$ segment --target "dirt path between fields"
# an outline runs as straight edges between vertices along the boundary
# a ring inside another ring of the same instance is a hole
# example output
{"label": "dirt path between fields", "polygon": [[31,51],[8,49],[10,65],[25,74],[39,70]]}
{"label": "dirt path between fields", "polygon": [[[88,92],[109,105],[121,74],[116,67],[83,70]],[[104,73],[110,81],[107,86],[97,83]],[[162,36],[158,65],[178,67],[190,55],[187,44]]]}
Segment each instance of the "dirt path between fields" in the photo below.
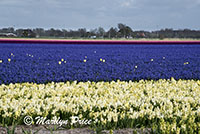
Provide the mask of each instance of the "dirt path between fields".
{"label": "dirt path between fields", "polygon": [[[15,134],[96,134],[98,133],[89,128],[82,128],[68,129],[58,128],[54,131],[52,130],[56,127],[52,126],[49,127],[45,126],[28,126],[20,125],[22,126],[17,126],[15,129]],[[131,129],[130,128],[126,129],[112,130],[113,134],[149,134],[151,133],[151,129],[150,128],[144,129]],[[0,127],[0,134],[8,134],[7,129],[4,127]],[[99,133],[101,134],[109,134],[112,132],[109,130],[104,130]],[[11,129],[12,129],[12,127],[8,127]]]}

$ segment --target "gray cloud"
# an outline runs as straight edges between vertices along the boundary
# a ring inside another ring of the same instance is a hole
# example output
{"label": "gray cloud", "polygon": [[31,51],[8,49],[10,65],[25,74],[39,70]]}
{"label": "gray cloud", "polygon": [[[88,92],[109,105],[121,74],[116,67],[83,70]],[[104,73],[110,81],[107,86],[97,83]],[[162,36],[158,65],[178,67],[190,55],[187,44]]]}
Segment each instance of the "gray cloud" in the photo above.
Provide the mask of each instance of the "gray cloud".
{"label": "gray cloud", "polygon": [[11,26],[20,27],[28,27],[32,28],[37,27],[52,28],[50,27],[58,28],[77,29],[75,28],[85,27],[88,29],[95,28],[101,26],[105,28],[108,28],[112,26],[117,26],[117,23],[124,23],[130,26],[134,29],[154,30],[155,29],[165,28],[184,29],[182,28],[200,29],[199,19],[200,5],[200,0],[158,0],[103,0],[100,1],[94,0],[32,0],[0,0],[0,27],[7,27]]}

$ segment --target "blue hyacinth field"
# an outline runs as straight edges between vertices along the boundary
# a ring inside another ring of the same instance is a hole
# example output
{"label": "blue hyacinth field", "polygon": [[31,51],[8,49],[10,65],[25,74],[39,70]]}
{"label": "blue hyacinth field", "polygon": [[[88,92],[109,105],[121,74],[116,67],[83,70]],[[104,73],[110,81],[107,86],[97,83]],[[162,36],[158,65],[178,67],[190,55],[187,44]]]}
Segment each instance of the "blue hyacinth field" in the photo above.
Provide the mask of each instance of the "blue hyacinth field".
{"label": "blue hyacinth field", "polygon": [[169,79],[172,77],[176,79],[200,79],[200,45],[126,45],[80,45],[76,44],[72,45],[40,44],[0,44],[0,83],[17,83],[28,82],[45,83],[53,81],[55,82],[74,81],[74,80],[81,81],[105,81],[120,80],[124,81],[132,80],[134,81],[143,79],[148,80]]}
{"label": "blue hyacinth field", "polygon": [[[200,133],[200,69],[200,45],[182,44],[172,44],[166,45],[160,44],[140,44],[136,45],[104,44],[32,44],[22,44],[18,43],[14,44],[5,43],[0,43],[0,126],[8,126],[14,123],[30,125],[38,125],[37,117],[46,117],[51,120],[57,118],[71,122],[67,124],[57,124],[64,128],[89,127],[98,132],[101,130],[112,130],[126,128],[144,128],[151,133]],[[30,123],[23,119],[28,116],[29,118]],[[90,120],[86,123],[81,123],[81,120]],[[42,126],[46,123],[44,120]],[[74,120],[74,115],[77,120]]]}

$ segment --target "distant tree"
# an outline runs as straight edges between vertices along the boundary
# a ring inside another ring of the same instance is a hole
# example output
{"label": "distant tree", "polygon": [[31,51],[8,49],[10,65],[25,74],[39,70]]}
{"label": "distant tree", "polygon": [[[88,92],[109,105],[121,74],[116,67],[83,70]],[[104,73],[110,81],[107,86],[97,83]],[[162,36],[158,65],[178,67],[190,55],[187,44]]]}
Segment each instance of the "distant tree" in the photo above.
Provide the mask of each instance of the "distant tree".
{"label": "distant tree", "polygon": [[55,37],[55,30],[56,29],[52,28],[46,31],[46,35],[50,37]]}
{"label": "distant tree", "polygon": [[122,37],[127,38],[131,36],[133,32],[131,28],[130,27],[125,25],[126,24],[119,23],[118,26],[119,31],[118,32],[119,36]]}
{"label": "distant tree", "polygon": [[125,36],[126,30],[126,25],[121,23],[119,23],[118,26],[119,31],[118,32],[120,37],[124,37],[125,39],[126,34]]}
{"label": "distant tree", "polygon": [[0,29],[0,33],[14,33],[15,31],[13,27],[8,27],[10,28],[4,28]]}
{"label": "distant tree", "polygon": [[78,29],[78,36],[84,38],[82,37],[87,37],[87,33],[86,28],[80,28],[82,29]]}
{"label": "distant tree", "polygon": [[126,34],[125,32],[126,38],[128,37],[132,37],[131,36],[133,32],[132,29],[128,26],[126,26]]}
{"label": "distant tree", "polygon": [[62,29],[63,35],[64,37],[68,37],[68,31],[64,29]]}
{"label": "distant tree", "polygon": [[99,37],[103,38],[106,32],[105,31],[102,27],[99,27],[97,30],[97,37]]}
{"label": "distant tree", "polygon": [[23,29],[17,29],[16,32],[17,37],[21,37],[23,32]]}
{"label": "distant tree", "polygon": [[92,36],[97,35],[98,29],[96,27],[95,29],[91,29],[90,32]]}
{"label": "distant tree", "polygon": [[64,35],[62,31],[58,29],[56,29],[54,35],[56,37],[64,37]]}
{"label": "distant tree", "polygon": [[109,39],[110,38],[116,38],[117,36],[117,28],[115,28],[111,27],[108,31],[107,34]]}
{"label": "distant tree", "polygon": [[20,37],[27,37],[32,38],[36,37],[36,34],[30,29],[23,29]]}
{"label": "distant tree", "polygon": [[142,31],[134,31],[128,26],[124,24],[120,23],[119,23],[117,28],[115,28],[111,27],[107,32],[101,27],[87,31],[85,28],[81,28],[77,30],[69,30],[61,29],[63,30],[53,28],[46,30],[42,28],[28,29],[16,29],[16,30],[12,27],[4,28],[0,29],[1,36],[7,35],[9,33],[13,33],[17,35],[17,37],[61,37],[80,38],[86,38],[90,37],[95,38],[121,38],[127,38],[131,37],[136,38],[158,38],[162,39],[167,38],[200,38],[200,30],[183,29],[175,30],[171,29],[173,28],[168,28],[150,32],[141,30]]}
{"label": "distant tree", "polygon": [[8,30],[9,33],[14,33],[15,31],[13,27],[9,27]]}
{"label": "distant tree", "polygon": [[46,36],[45,35],[45,30],[42,28],[35,28],[37,29],[33,29],[33,31],[36,35],[36,37]]}

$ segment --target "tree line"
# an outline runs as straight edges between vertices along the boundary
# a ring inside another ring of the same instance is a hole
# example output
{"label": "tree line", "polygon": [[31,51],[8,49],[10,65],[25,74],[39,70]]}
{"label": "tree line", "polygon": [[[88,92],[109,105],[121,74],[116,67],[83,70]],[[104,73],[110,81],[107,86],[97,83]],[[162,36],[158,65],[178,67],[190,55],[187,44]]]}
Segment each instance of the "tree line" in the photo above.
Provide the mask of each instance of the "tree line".
{"label": "tree line", "polygon": [[199,39],[200,37],[200,30],[182,29],[176,30],[170,29],[168,28],[155,31],[150,31],[152,32],[142,30],[138,31],[135,31],[131,29],[132,28],[122,23],[118,23],[117,27],[111,27],[110,29],[106,31],[105,29],[101,27],[87,31],[86,28],[81,28],[77,30],[56,29],[52,28],[46,30],[42,28],[26,29],[16,29],[16,31],[13,27],[5,28],[0,29],[0,36],[11,37],[9,36],[21,37],[46,38],[73,38],[99,38],[97,39],[103,38],[101,39],[107,38],[111,39],[112,38],[128,38],[126,39],[135,38],[157,38],[161,39],[168,38],[194,38]]}

